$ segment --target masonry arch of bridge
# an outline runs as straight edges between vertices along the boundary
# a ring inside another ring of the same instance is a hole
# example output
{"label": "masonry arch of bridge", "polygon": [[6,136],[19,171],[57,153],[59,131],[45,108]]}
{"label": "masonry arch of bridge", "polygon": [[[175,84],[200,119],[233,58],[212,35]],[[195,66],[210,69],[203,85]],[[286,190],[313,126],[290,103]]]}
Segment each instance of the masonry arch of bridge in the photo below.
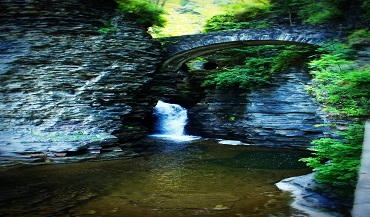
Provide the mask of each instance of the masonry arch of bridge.
{"label": "masonry arch of bridge", "polygon": [[161,67],[161,71],[174,72],[178,71],[183,64],[197,57],[220,50],[245,46],[274,45],[298,45],[319,46],[329,39],[333,38],[339,34],[333,31],[312,29],[308,30],[302,27],[298,28],[289,28],[275,27],[273,28],[238,30],[217,32],[205,34],[188,35],[164,38],[160,40],[163,45],[163,49],[165,53],[165,60]]}
{"label": "masonry arch of bridge", "polygon": [[183,64],[197,57],[202,56],[206,54],[212,53],[216,51],[245,46],[249,46],[270,45],[305,45],[310,46],[310,44],[292,42],[276,41],[243,41],[239,42],[231,42],[216,44],[205,46],[194,48],[175,55],[166,60],[163,64],[161,71],[178,71]]}

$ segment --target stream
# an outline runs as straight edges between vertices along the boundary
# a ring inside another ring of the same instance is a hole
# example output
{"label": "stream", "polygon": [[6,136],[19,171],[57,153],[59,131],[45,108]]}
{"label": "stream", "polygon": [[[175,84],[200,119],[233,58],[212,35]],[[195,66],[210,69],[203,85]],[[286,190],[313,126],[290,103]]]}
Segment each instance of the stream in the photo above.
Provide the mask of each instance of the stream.
{"label": "stream", "polygon": [[0,167],[0,216],[15,217],[21,216],[38,217],[50,216],[71,217],[93,216],[120,217],[124,216],[131,217],[168,217],[211,216],[215,217],[246,216],[264,217],[311,216],[304,212],[292,207],[293,198],[290,192],[280,190],[275,184],[286,178],[307,174],[312,171],[298,159],[310,156],[309,151],[277,148],[252,146],[236,141],[209,139],[188,135],[184,130],[187,120],[186,110],[180,106],[159,101],[154,110],[157,120],[154,133],[130,147],[134,157],[95,161],[90,159],[80,162],[70,162],[46,164],[22,164]]}
{"label": "stream", "polygon": [[289,206],[293,199],[288,192],[284,192],[278,189],[275,184],[285,178],[306,174],[311,171],[302,163],[298,162],[299,158],[308,156],[307,152],[248,146],[223,145],[216,140],[202,139],[184,142],[176,142],[164,139],[151,137],[142,141],[142,147],[146,145],[147,149],[141,151],[140,157],[130,159],[64,164],[38,165],[21,165],[2,168],[0,186],[0,216],[113,216],[126,216],[130,217],[141,216],[175,217],[182,216],[307,216]]}

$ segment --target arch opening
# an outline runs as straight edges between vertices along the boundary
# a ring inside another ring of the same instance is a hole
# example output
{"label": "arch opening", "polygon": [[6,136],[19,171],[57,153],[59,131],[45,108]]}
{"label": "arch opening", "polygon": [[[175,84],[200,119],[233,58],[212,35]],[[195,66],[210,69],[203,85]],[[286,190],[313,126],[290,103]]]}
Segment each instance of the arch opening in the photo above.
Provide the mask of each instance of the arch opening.
{"label": "arch opening", "polygon": [[298,45],[315,47],[320,45],[318,45],[302,42],[289,41],[271,40],[254,40],[252,41],[239,41],[220,43],[205,45],[188,49],[172,55],[167,58],[163,63],[161,67],[161,71],[164,72],[168,71],[169,72],[176,72],[187,62],[198,57],[213,53],[219,51],[227,49],[243,47],[248,46],[274,45]]}
{"label": "arch opening", "polygon": [[[310,139],[323,133],[319,130],[309,127],[320,122],[319,117],[315,115],[316,109],[308,111],[293,110],[300,108],[300,103],[307,104],[310,99],[307,95],[297,97],[297,107],[294,101],[283,101],[294,95],[297,89],[301,87],[302,82],[306,82],[310,75],[299,70],[294,72],[288,72],[273,81],[274,85],[259,86],[253,89],[241,89],[237,86],[221,90],[202,85],[207,76],[213,74],[220,72],[225,67],[229,69],[236,65],[240,65],[245,67],[245,61],[254,56],[246,56],[244,49],[261,49],[253,53],[257,56],[264,56],[268,58],[274,55],[275,52],[283,47],[296,47],[290,45],[301,45],[308,49],[315,50],[315,46],[304,43],[294,43],[282,44],[263,46],[252,46],[239,43],[235,43],[231,46],[217,47],[217,50],[203,50],[207,54],[200,55],[199,53],[195,54],[198,58],[191,57],[192,60],[185,61],[182,65],[186,65],[187,71],[179,71],[175,74],[182,77],[178,79],[173,91],[167,95],[165,101],[182,105],[188,109],[189,113],[189,122],[186,126],[186,130],[192,135],[215,138],[237,140],[252,144],[261,143],[265,145],[284,144],[295,145],[299,146],[306,143],[306,140],[299,139],[303,136]],[[266,125],[269,130],[264,129],[264,126],[257,125],[262,121],[258,118],[276,118],[284,129],[279,126],[269,125],[270,120]],[[301,131],[300,126],[302,118],[313,122],[305,126],[311,129]],[[278,86],[282,86],[289,94],[275,95]],[[294,121],[288,123],[283,120],[289,118],[293,116]],[[258,97],[261,98],[263,106],[255,106],[260,104]],[[190,99],[192,103],[187,104],[184,99]],[[259,132],[254,132],[252,128],[257,128]],[[289,111],[280,111],[283,108]],[[230,56],[224,57],[229,52]],[[270,101],[273,106],[268,106]],[[291,143],[291,138],[296,141]],[[197,96],[200,91],[203,94]],[[248,100],[249,96],[255,96]],[[289,129],[283,127],[288,125]],[[269,96],[263,94],[270,93]],[[228,62],[223,59],[229,59]],[[305,91],[299,89],[302,93]],[[270,139],[268,135],[272,135]]]}

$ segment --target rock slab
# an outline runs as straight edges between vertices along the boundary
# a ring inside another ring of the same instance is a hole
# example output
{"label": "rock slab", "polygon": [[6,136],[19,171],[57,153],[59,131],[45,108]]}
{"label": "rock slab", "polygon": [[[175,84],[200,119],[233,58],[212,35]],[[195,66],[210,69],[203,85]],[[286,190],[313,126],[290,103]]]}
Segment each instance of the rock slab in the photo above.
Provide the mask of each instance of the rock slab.
{"label": "rock slab", "polygon": [[[158,65],[162,61],[160,45],[152,40],[146,29],[134,21],[116,14],[115,10],[117,6],[115,1],[91,0],[34,0],[24,1],[2,0],[0,6],[0,154],[10,151],[19,152],[71,151],[92,145],[109,145],[119,140],[126,141],[145,136],[148,130],[142,122],[147,113],[155,105],[157,98],[148,92]],[[104,28],[112,28],[105,34],[98,31]]]}

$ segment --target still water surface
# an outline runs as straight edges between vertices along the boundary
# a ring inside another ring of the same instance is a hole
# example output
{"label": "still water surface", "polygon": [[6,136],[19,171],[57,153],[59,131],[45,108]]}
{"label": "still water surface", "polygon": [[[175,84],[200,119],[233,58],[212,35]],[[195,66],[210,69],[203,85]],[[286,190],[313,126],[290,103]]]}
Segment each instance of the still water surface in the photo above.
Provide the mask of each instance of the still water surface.
{"label": "still water surface", "polygon": [[223,145],[214,140],[198,140],[190,142],[172,142],[156,138],[149,138],[141,142],[140,146],[148,148],[135,151],[140,152],[140,157],[129,159],[64,164],[42,165],[24,165],[1,168],[0,189],[0,216],[24,216],[28,217],[49,216],[61,216],[65,217],[78,216],[147,217],[208,216],[220,217],[241,216],[271,217],[276,216],[305,216],[289,206],[292,199],[289,193],[280,191],[274,184],[285,178],[306,174],[312,172],[302,163],[297,160],[308,156],[309,152],[247,146],[239,146]]}

